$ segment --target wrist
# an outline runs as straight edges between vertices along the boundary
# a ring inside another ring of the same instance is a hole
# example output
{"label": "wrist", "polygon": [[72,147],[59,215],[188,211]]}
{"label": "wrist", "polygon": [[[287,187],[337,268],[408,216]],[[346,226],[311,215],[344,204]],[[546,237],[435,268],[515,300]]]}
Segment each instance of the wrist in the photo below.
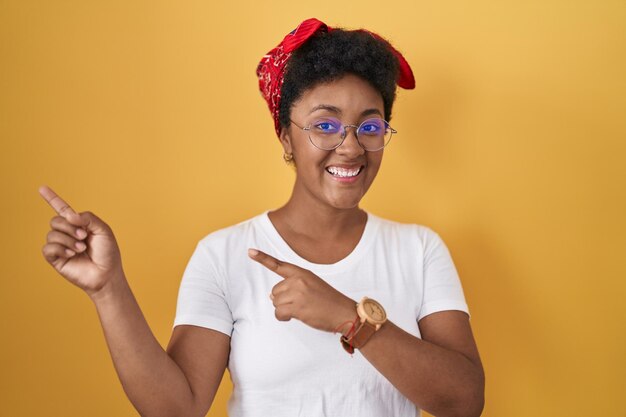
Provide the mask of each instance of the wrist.
{"label": "wrist", "polygon": [[338,324],[333,333],[340,333],[344,336],[346,336],[350,333],[353,333],[356,328],[359,324],[360,319],[357,313],[356,306],[357,303],[352,299],[348,299],[344,304],[340,312],[334,317],[339,317],[336,320]]}
{"label": "wrist", "polygon": [[359,349],[365,345],[368,341],[387,321],[387,315],[382,305],[376,301],[368,297],[363,297],[356,307],[358,326],[352,326],[352,331],[340,338],[341,344],[348,353],[352,354],[355,348]]}
{"label": "wrist", "polygon": [[130,290],[130,289],[123,271],[120,272],[111,276],[100,289],[91,291],[87,291],[87,294],[95,305],[105,303],[110,300],[119,298],[122,295]]}

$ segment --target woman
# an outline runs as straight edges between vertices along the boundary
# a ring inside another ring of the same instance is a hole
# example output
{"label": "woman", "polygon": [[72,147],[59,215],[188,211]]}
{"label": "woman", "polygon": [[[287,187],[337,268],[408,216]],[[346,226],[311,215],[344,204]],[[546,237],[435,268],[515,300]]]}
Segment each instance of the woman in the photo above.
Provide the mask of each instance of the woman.
{"label": "woman", "polygon": [[416,416],[421,408],[437,416],[479,416],[483,408],[484,377],[458,275],[444,243],[435,232],[425,226],[395,223],[366,212],[357,206],[376,176],[393,130],[389,125],[396,87],[413,88],[413,77],[407,62],[389,43],[371,32],[334,29],[315,19],[307,19],[264,57],[257,68],[260,89],[270,108],[286,161],[295,167],[296,179],[290,200],[282,207],[206,236],[198,244],[182,277],[172,338],[165,352],[149,329],[126,281],[112,229],[91,212],[76,213],[47,186],[39,191],[60,215],[53,218],[43,256],[66,278],[86,291],[95,303],[118,375],[130,400],[142,416],[203,416],[208,411],[227,365],[235,388],[228,404],[230,416]]}

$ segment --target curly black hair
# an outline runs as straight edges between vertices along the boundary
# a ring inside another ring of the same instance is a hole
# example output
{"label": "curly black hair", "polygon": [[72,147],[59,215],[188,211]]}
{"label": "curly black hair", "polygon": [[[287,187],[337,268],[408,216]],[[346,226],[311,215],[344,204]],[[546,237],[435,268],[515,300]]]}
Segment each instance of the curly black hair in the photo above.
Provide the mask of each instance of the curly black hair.
{"label": "curly black hair", "polygon": [[281,127],[289,127],[290,121],[291,107],[301,96],[305,91],[319,84],[336,80],[349,73],[357,75],[371,84],[375,89],[381,93],[384,105],[385,120],[390,121],[392,108],[396,95],[396,84],[399,74],[399,62],[385,42],[362,30],[346,30],[334,27],[330,32],[319,32],[310,38],[292,54],[286,66],[282,88],[279,115],[279,120]]}

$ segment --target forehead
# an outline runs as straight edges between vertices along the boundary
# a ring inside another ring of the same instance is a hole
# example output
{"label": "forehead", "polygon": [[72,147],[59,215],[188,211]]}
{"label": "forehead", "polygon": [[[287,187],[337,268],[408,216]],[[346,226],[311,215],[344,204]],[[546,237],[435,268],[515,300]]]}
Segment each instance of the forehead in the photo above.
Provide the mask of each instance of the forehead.
{"label": "forehead", "polygon": [[[336,80],[319,84],[305,91],[297,102],[294,104],[293,111],[299,114],[307,115],[314,109],[325,105],[337,108],[342,114],[361,113],[363,110],[375,108],[379,110],[382,115],[384,111],[384,105],[381,93],[379,92],[366,81],[356,75],[348,74]],[[321,112],[326,110],[318,110]]]}

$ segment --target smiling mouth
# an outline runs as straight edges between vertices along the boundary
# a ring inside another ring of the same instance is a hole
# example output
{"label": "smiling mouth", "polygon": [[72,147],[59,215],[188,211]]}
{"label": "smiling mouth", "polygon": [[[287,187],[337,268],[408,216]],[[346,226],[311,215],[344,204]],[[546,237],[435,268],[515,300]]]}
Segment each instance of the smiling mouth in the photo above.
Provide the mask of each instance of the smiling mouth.
{"label": "smiling mouth", "polygon": [[362,172],[365,166],[361,165],[358,169],[350,169],[342,168],[331,166],[325,168],[326,171],[331,175],[336,178],[341,178],[348,179],[356,177]]}

